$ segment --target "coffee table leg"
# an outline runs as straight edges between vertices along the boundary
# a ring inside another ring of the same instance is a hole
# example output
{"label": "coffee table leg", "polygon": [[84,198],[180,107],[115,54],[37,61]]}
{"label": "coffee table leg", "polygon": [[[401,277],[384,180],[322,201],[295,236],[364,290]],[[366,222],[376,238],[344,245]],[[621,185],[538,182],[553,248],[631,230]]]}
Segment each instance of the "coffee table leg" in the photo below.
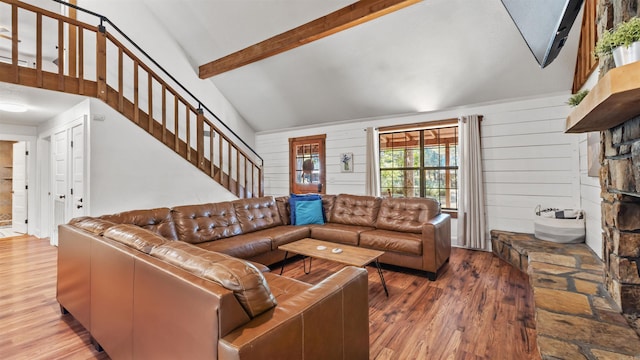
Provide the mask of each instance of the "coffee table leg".
{"label": "coffee table leg", "polygon": [[303,263],[304,273],[308,275],[309,273],[310,275],[312,264],[312,257],[308,257],[309,258],[309,269],[307,272],[306,266],[306,262],[305,260],[307,257],[306,255],[304,258],[303,256]]}
{"label": "coffee table leg", "polygon": [[383,276],[380,265],[378,261],[378,259],[375,260],[376,267],[380,277],[386,296],[389,297],[389,295],[384,277]]}
{"label": "coffee table leg", "polygon": [[281,276],[283,273],[283,272],[286,262],[288,254],[288,250],[287,252],[286,250],[285,255],[282,265],[280,273]]}

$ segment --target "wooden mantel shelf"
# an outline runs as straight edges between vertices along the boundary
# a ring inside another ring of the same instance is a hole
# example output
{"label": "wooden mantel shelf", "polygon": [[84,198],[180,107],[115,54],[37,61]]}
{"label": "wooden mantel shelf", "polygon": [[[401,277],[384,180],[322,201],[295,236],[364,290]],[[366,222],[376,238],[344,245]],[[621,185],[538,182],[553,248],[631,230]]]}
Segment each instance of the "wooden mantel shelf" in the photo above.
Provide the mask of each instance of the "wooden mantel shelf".
{"label": "wooden mantel shelf", "polygon": [[568,116],[566,122],[566,133],[581,133],[606,130],[616,126],[640,114],[640,61],[612,69],[603,76],[578,106]]}

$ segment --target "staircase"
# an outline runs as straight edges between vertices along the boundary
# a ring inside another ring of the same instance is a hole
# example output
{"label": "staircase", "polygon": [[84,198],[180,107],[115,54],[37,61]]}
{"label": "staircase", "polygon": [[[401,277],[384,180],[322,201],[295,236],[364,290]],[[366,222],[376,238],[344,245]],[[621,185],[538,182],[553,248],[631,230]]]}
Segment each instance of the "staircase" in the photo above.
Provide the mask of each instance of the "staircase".
{"label": "staircase", "polygon": [[[0,81],[20,85],[93,97],[101,100],[170,148],[239,198],[246,198],[263,196],[263,162],[261,157],[229,128],[210,110],[106,18],[98,14],[87,12],[100,18],[100,25],[94,26],[15,0],[0,0],[0,14],[11,14],[11,36],[5,36],[2,44],[11,43],[9,53],[4,56],[8,61],[0,63]],[[52,62],[44,60],[43,49],[52,49],[54,45],[57,50],[57,58]],[[35,48],[25,49],[22,39],[35,39]],[[115,30],[114,34],[108,32],[105,23]],[[19,24],[36,24],[32,26],[19,27]],[[29,52],[36,53],[27,55],[29,62],[22,59]],[[226,130],[221,130],[211,119]]]}

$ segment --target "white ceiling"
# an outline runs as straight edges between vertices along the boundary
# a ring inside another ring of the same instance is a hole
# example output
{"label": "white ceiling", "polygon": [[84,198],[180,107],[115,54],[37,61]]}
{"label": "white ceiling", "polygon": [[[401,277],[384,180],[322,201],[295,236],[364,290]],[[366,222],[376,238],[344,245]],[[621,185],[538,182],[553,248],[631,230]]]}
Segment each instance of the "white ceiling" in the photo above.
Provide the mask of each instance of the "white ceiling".
{"label": "white ceiling", "polygon": [[[503,6],[500,0],[426,0],[419,3],[361,25],[284,53],[211,78],[214,83],[256,131],[260,131],[337,121],[428,111],[511,98],[524,97],[571,90],[581,19],[576,20],[568,43],[553,64],[541,70]],[[269,0],[244,1],[141,0],[168,27],[176,40],[196,65],[201,65],[340,8],[349,4],[353,0],[331,1]]]}
{"label": "white ceiling", "polygon": [[[436,110],[465,105],[568,91],[571,87],[581,20],[577,18],[567,44],[557,59],[545,69],[540,69],[504,8],[500,0],[426,0],[419,3],[361,25],[284,53],[202,81],[212,81],[245,119],[257,131],[261,131],[331,122]],[[140,2],[149,9],[151,18],[163,25],[191,60],[194,73],[199,66],[348,5],[352,0],[130,0]],[[64,103],[61,99],[48,100],[39,93],[37,100],[31,101],[54,111],[55,106]],[[110,19],[118,26],[117,16],[109,15]],[[126,2],[112,0],[122,7]],[[7,84],[0,84],[0,91],[7,88]],[[0,114],[0,123],[7,118]],[[36,3],[46,0],[32,0]]]}
{"label": "white ceiling", "polygon": [[16,113],[0,111],[0,124],[6,124],[30,126],[36,126],[41,123],[46,121],[67,110],[84,100],[86,97],[35,88],[21,86],[0,82],[0,102],[5,102],[25,105],[28,112]]}

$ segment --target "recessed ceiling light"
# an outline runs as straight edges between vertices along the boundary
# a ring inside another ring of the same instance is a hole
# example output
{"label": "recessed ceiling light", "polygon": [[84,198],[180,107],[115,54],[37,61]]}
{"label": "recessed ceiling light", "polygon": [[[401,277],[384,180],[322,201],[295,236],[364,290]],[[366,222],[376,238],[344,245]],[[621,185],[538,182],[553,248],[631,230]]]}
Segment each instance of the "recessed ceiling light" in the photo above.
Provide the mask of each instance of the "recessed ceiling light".
{"label": "recessed ceiling light", "polygon": [[27,111],[27,107],[25,105],[13,103],[0,103],[0,111],[15,112],[13,113],[25,112]]}

